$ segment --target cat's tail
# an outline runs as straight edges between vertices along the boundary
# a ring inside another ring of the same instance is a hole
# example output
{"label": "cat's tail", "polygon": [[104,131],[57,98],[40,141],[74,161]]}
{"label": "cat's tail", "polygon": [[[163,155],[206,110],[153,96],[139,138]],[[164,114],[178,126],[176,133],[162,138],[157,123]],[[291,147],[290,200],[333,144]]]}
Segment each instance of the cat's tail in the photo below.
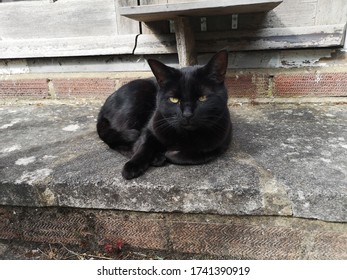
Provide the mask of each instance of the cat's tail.
{"label": "cat's tail", "polygon": [[134,143],[138,138],[140,135],[140,131],[139,131],[135,129],[129,129],[121,131],[118,131],[111,127],[110,122],[105,118],[101,117],[97,122],[97,130],[99,137],[112,149],[119,150],[127,150],[131,149]]}

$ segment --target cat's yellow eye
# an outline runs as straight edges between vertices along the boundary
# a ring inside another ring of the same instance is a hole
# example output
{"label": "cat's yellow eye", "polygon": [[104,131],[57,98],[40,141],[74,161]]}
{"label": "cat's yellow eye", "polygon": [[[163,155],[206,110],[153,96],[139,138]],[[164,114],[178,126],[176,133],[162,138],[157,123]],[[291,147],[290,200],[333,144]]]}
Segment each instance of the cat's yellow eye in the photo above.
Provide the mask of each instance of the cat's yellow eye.
{"label": "cat's yellow eye", "polygon": [[199,97],[199,101],[204,102],[207,100],[207,96],[205,95]]}
{"label": "cat's yellow eye", "polygon": [[171,102],[175,104],[179,103],[179,99],[174,97],[171,97],[169,98],[170,102]]}

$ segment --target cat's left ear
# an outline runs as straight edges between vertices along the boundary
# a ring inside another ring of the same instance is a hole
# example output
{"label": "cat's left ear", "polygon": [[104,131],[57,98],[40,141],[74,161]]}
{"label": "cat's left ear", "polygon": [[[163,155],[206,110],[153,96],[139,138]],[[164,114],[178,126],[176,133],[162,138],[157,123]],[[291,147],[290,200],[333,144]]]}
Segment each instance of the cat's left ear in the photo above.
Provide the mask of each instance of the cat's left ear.
{"label": "cat's left ear", "polygon": [[206,71],[208,78],[218,83],[223,83],[224,81],[228,65],[228,54],[227,50],[221,50],[213,56],[210,60],[203,68]]}
{"label": "cat's left ear", "polygon": [[147,61],[154,75],[155,76],[160,87],[163,87],[166,83],[168,81],[174,78],[176,73],[176,69],[168,66],[156,60],[152,59],[148,59]]}

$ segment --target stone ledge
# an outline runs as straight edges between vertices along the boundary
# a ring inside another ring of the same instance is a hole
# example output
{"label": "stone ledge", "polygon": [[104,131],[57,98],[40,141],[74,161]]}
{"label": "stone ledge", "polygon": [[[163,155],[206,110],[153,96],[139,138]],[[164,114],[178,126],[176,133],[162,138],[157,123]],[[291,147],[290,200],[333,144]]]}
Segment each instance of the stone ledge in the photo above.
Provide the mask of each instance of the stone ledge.
{"label": "stone ledge", "polygon": [[120,171],[127,158],[107,148],[105,144],[99,140],[95,131],[95,119],[101,104],[54,104],[49,102],[33,105],[1,105],[0,110],[0,205],[41,207],[52,206],[158,212],[211,213],[227,215],[265,215],[301,217],[330,221],[347,222],[346,172],[347,168],[347,105],[267,105],[231,107],[234,125],[234,142],[228,153],[212,163],[200,166],[181,166],[169,165],[159,168],[152,168],[143,176],[135,180],[127,181],[121,178]]}

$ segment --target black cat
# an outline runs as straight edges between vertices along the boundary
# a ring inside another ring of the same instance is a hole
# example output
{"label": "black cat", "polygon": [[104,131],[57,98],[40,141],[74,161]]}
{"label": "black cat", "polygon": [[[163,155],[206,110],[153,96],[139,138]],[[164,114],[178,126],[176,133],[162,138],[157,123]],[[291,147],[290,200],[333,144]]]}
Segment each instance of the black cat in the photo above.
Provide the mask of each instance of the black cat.
{"label": "black cat", "polygon": [[148,63],[156,79],[143,79],[135,80],[123,86],[109,97],[101,109],[97,122],[97,130],[100,137],[105,142],[113,149],[132,149],[133,155],[123,168],[122,175],[125,179],[131,179],[139,176],[145,172],[150,165],[161,166],[167,161],[172,163],[185,165],[206,163],[220,155],[228,148],[231,138],[232,127],[227,103],[228,95],[224,84],[224,80],[228,62],[228,52],[224,50],[214,55],[210,61],[204,66],[197,66],[187,67],[179,70],[165,65],[158,61],[150,59]]}

